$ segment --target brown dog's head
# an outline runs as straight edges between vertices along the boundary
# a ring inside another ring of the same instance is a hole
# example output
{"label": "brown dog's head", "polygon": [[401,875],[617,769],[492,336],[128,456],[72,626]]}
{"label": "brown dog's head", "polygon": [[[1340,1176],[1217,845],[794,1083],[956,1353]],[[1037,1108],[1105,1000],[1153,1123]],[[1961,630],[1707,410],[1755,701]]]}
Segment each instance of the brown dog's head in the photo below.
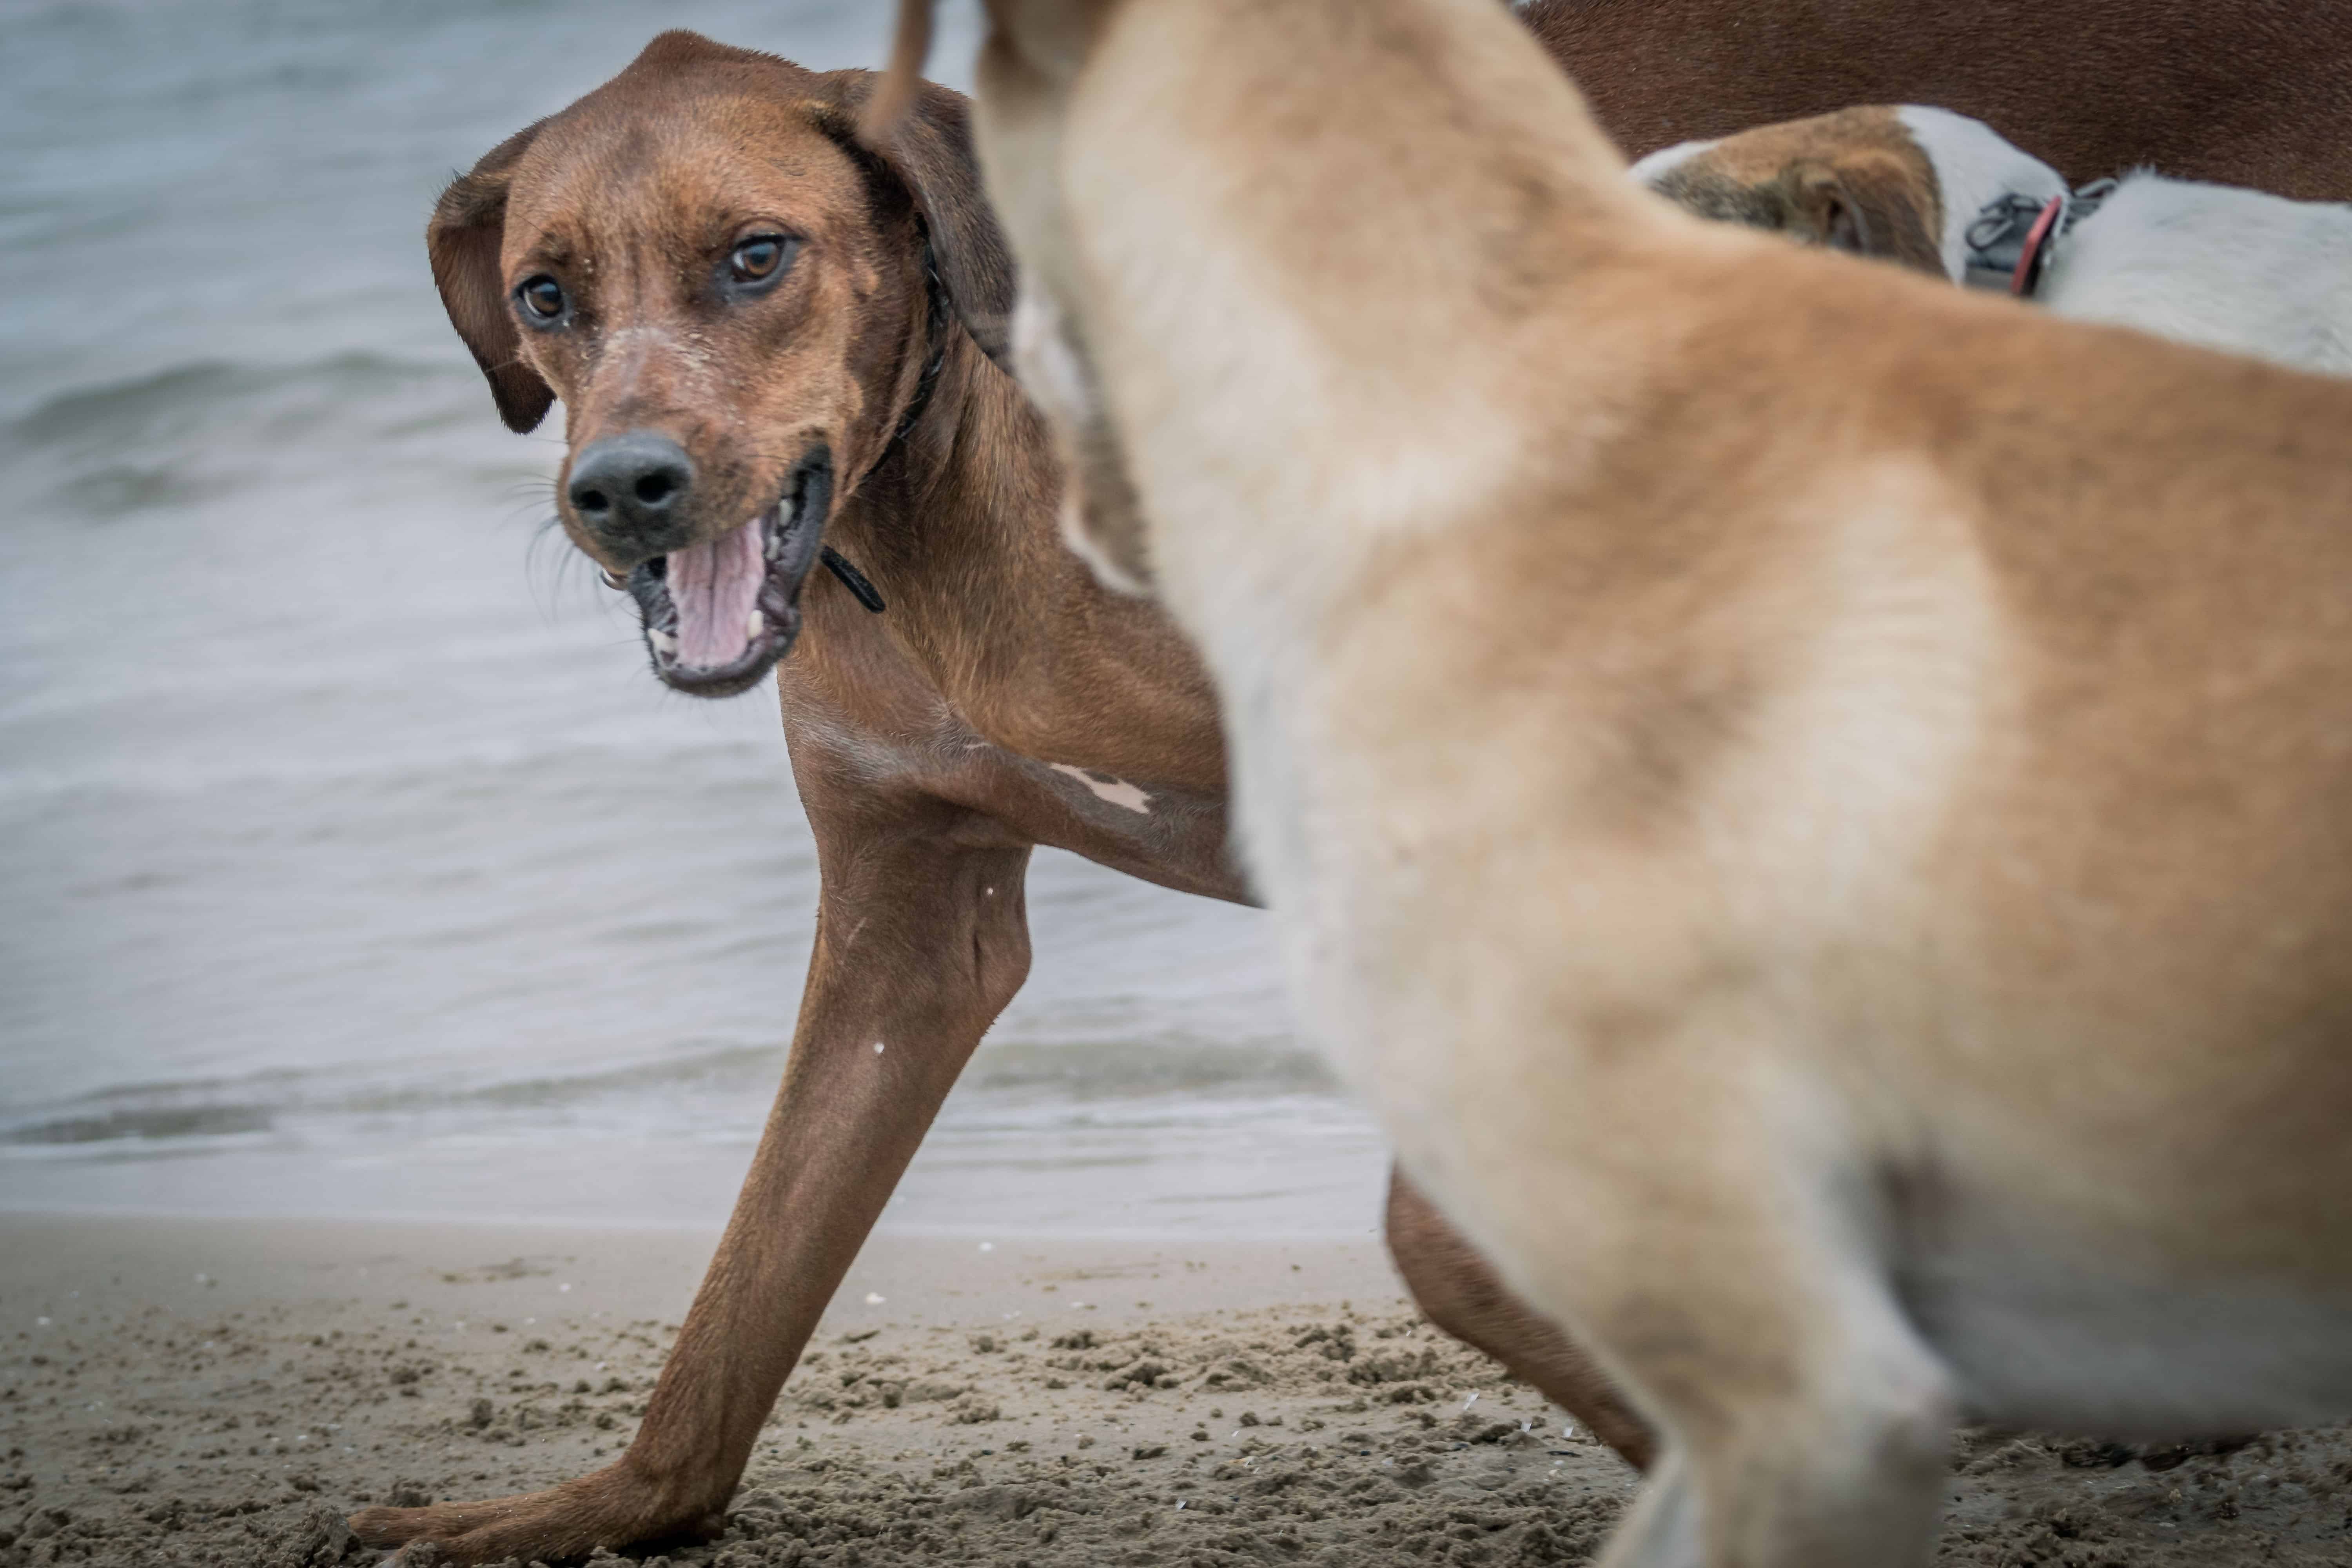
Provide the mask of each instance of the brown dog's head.
{"label": "brown dog's head", "polygon": [[1803,243],[1886,259],[1940,276],[1947,272],[1943,244],[1944,204],[1935,162],[1893,107],[1865,107],[1759,128],[1711,142],[1684,144],[1651,154],[1633,166],[1632,175],[1701,216],[1780,232]]}
{"label": "brown dog's head", "polygon": [[1000,353],[1011,301],[1011,265],[980,195],[961,98],[920,83],[889,141],[869,150],[855,125],[872,78],[863,72],[811,73],[782,60],[672,31],[598,90],[503,142],[446,188],[427,228],[432,268],[452,321],[485,372],[502,418],[518,432],[534,428],[557,396],[565,403],[569,452],[558,483],[559,516],[574,543],[626,583],[640,606],[655,670],[675,689],[726,696],[752,685],[789,649],[799,626],[798,595],[835,506],[883,457],[958,321],[988,353]]}

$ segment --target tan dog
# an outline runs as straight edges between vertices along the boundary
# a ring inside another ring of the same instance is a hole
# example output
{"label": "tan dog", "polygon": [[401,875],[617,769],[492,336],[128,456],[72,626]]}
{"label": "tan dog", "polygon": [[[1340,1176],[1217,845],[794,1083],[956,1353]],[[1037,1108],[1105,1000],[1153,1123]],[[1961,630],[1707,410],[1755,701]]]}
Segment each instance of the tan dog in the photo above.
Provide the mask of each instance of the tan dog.
{"label": "tan dog", "polygon": [[1411,1168],[1527,1295],[1599,1348],[1664,1431],[1667,1450],[1606,1562],[1779,1568],[1924,1563],[1955,1413],[2148,1436],[2336,1416],[2352,1409],[2352,958],[2338,921],[2352,900],[2352,386],[2016,310],[1899,273],[1693,220],[1637,191],[1573,93],[1490,0],[993,0],[976,119],[984,170],[1020,261],[1023,373],[1087,468],[1082,546],[1154,593],[1202,647],[1223,706],[1247,863],[1280,919],[1303,1016],[1381,1111]]}

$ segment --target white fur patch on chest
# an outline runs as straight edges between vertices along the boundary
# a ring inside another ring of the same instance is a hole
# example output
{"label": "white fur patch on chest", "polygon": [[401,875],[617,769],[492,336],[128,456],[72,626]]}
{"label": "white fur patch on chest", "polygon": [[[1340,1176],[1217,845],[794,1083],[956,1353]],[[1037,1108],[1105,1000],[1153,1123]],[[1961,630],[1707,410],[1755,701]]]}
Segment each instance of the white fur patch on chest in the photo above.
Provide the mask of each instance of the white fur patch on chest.
{"label": "white fur patch on chest", "polygon": [[1139,787],[1111,775],[1098,774],[1071,764],[1049,763],[1050,770],[1080,781],[1097,799],[1142,816],[1150,814],[1150,795]]}

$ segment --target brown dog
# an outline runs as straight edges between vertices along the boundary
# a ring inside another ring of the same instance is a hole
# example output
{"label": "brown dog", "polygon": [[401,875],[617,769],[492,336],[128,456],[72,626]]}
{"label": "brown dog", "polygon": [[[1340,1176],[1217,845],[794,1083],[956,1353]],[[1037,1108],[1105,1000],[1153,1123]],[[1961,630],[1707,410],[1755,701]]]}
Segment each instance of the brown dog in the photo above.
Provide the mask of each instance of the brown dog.
{"label": "brown dog", "polygon": [[[1002,348],[1012,278],[971,165],[960,99],[929,89],[887,157],[864,153],[847,134],[866,82],[668,34],[609,86],[497,148],[443,197],[430,236],[436,279],[510,426],[529,429],[561,392],[570,424],[564,526],[649,607],[649,655],[663,679],[701,692],[746,684],[797,625],[804,644],[779,667],[787,741],[822,860],[823,917],[784,1083],[727,1233],[627,1455],[553,1491],[473,1505],[368,1510],[354,1522],[376,1543],[436,1539],[459,1562],[561,1557],[690,1530],[723,1507],[797,1353],[976,1041],[1021,983],[1028,958],[1019,889],[1029,846],[1052,843],[1160,884],[1228,899],[1246,896],[1225,855],[1224,759],[1208,686],[1190,651],[1150,606],[1100,591],[1056,537],[1057,471],[1032,412],[980,347]],[[1389,1203],[1391,1246],[1407,1282],[1435,1321],[1506,1361],[1638,1463],[1648,1434],[1554,1328],[1526,1311],[1405,1183]],[[1612,100],[1643,138],[1673,138],[1722,126],[1677,106],[1744,99],[1772,76],[1702,48],[1628,77]],[[1833,74],[1801,62],[1760,115],[1823,97],[1906,97],[1916,64],[1901,26],[1865,17]],[[1665,0],[1656,7],[1539,8],[1529,18],[1582,58],[1639,57],[1680,29],[1712,26],[1709,8]],[[2079,152],[2086,171],[2147,155],[2149,110],[2118,91],[2108,132]],[[878,616],[811,566],[820,537],[871,577],[889,608]],[[2270,36],[2252,23],[2209,23],[2208,50],[2255,57]],[[745,593],[763,625],[730,649],[723,600]],[[688,605],[649,561],[696,552]],[[2235,143],[2252,166],[2293,161],[2293,137]],[[582,481],[592,447],[647,430],[686,453],[609,446]],[[720,665],[680,665],[686,613],[702,615],[695,649]],[[1931,26],[1944,6],[1885,6]],[[2067,0],[2076,15],[2121,0]]]}
{"label": "brown dog", "polygon": [[1530,0],[1520,16],[1579,85],[1601,126],[1631,159],[1675,144],[1879,101],[1932,104],[1983,121],[2078,184],[2143,164],[2174,176],[2240,184],[2304,200],[2352,200],[2352,14],[2335,0],[1979,0],[1939,6],[1906,0]]}

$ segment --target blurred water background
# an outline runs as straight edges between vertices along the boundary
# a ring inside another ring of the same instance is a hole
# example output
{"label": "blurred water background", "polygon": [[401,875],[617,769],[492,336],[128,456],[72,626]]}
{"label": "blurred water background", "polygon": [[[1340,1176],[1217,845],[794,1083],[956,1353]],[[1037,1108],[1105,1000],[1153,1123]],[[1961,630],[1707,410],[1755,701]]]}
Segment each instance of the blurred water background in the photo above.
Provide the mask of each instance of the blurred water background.
{"label": "blurred water background", "polygon": [[[158,0],[0,4],[0,1207],[700,1223],[724,1215],[782,1068],[812,932],[815,868],[768,693],[710,705],[665,693],[645,671],[631,625],[545,520],[557,442],[507,434],[430,288],[420,234],[439,184],[514,130],[609,78],[659,28],[680,25],[824,68],[879,61],[888,8],[866,3],[622,4],[607,0]],[[986,1233],[1361,1234],[1373,1224],[1382,1157],[1372,1131],[1287,1034],[1260,916],[1155,889],[1051,851],[1039,853],[1029,892],[1038,956],[1027,988],[978,1056],[884,1223],[891,1228]],[[934,68],[956,86],[972,54],[971,16],[952,9]]]}

